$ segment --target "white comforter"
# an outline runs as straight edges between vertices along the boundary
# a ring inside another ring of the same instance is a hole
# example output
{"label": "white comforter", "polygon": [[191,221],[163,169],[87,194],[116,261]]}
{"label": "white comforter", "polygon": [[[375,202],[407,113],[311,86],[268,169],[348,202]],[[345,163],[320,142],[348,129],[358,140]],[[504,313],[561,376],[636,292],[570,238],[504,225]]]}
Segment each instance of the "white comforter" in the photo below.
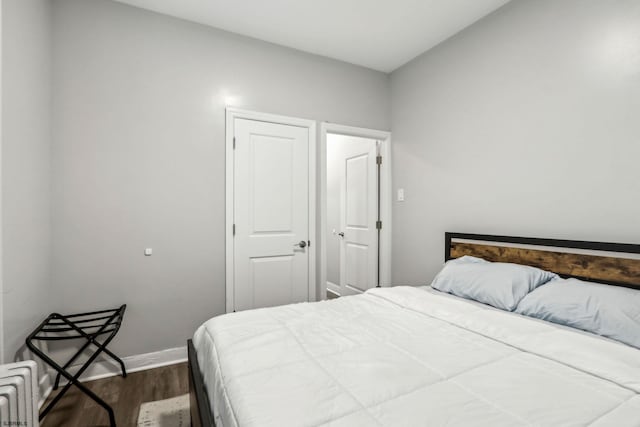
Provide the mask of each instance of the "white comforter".
{"label": "white comforter", "polygon": [[218,426],[480,426],[640,426],[640,350],[577,331],[490,308],[438,293],[427,288],[396,287],[371,290],[363,295],[316,303],[293,305],[228,314],[209,320],[196,331],[194,342]]}

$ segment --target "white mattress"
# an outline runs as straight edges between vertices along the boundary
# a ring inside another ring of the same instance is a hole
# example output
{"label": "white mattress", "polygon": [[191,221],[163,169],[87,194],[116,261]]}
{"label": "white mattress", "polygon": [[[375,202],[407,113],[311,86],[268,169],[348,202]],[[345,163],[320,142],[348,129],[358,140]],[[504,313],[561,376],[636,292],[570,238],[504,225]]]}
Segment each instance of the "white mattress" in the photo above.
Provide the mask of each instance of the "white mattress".
{"label": "white mattress", "polygon": [[363,295],[310,304],[300,304],[228,314],[208,320],[195,332],[194,343],[218,427],[247,426],[511,426],[527,425],[550,426],[640,426],[640,350],[588,334],[451,297],[425,288],[397,287],[372,290]]}

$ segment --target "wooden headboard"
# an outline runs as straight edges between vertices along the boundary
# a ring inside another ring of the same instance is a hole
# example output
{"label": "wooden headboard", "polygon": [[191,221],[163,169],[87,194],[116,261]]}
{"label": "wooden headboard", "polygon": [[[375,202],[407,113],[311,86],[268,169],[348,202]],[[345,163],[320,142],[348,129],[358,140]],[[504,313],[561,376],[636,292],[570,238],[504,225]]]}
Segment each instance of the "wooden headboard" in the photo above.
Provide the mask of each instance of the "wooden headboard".
{"label": "wooden headboard", "polygon": [[505,262],[528,265],[554,272],[565,278],[570,277],[614,285],[640,289],[640,245],[534,238],[458,233],[446,232],[445,237],[445,260],[455,259],[466,255],[476,256],[494,262]]}

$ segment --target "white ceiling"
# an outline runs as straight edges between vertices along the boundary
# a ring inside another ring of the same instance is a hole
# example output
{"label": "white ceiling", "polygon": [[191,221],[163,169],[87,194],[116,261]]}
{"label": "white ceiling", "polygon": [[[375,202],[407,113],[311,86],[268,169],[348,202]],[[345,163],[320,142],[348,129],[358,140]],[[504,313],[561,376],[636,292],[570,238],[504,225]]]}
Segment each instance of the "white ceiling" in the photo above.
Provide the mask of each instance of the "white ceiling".
{"label": "white ceiling", "polygon": [[485,16],[510,0],[115,0],[123,3],[173,16],[285,46],[386,72],[390,72]]}

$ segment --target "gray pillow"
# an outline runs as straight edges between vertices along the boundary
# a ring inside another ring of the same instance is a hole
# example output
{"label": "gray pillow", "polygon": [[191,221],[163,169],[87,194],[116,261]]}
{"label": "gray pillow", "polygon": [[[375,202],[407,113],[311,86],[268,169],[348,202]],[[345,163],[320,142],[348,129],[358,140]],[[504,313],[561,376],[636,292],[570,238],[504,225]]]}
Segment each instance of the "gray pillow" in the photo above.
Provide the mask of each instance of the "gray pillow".
{"label": "gray pillow", "polygon": [[537,287],[559,276],[558,275],[533,267],[508,263],[489,262],[475,257],[465,256],[454,260],[448,261],[434,280],[431,286],[435,289],[461,297],[474,300],[505,310],[513,311],[522,298]]}
{"label": "gray pillow", "polygon": [[640,348],[640,291],[631,289],[571,279],[564,280],[558,279],[540,287],[526,296],[517,307],[516,312],[525,315],[572,327],[616,340],[635,347]]}

